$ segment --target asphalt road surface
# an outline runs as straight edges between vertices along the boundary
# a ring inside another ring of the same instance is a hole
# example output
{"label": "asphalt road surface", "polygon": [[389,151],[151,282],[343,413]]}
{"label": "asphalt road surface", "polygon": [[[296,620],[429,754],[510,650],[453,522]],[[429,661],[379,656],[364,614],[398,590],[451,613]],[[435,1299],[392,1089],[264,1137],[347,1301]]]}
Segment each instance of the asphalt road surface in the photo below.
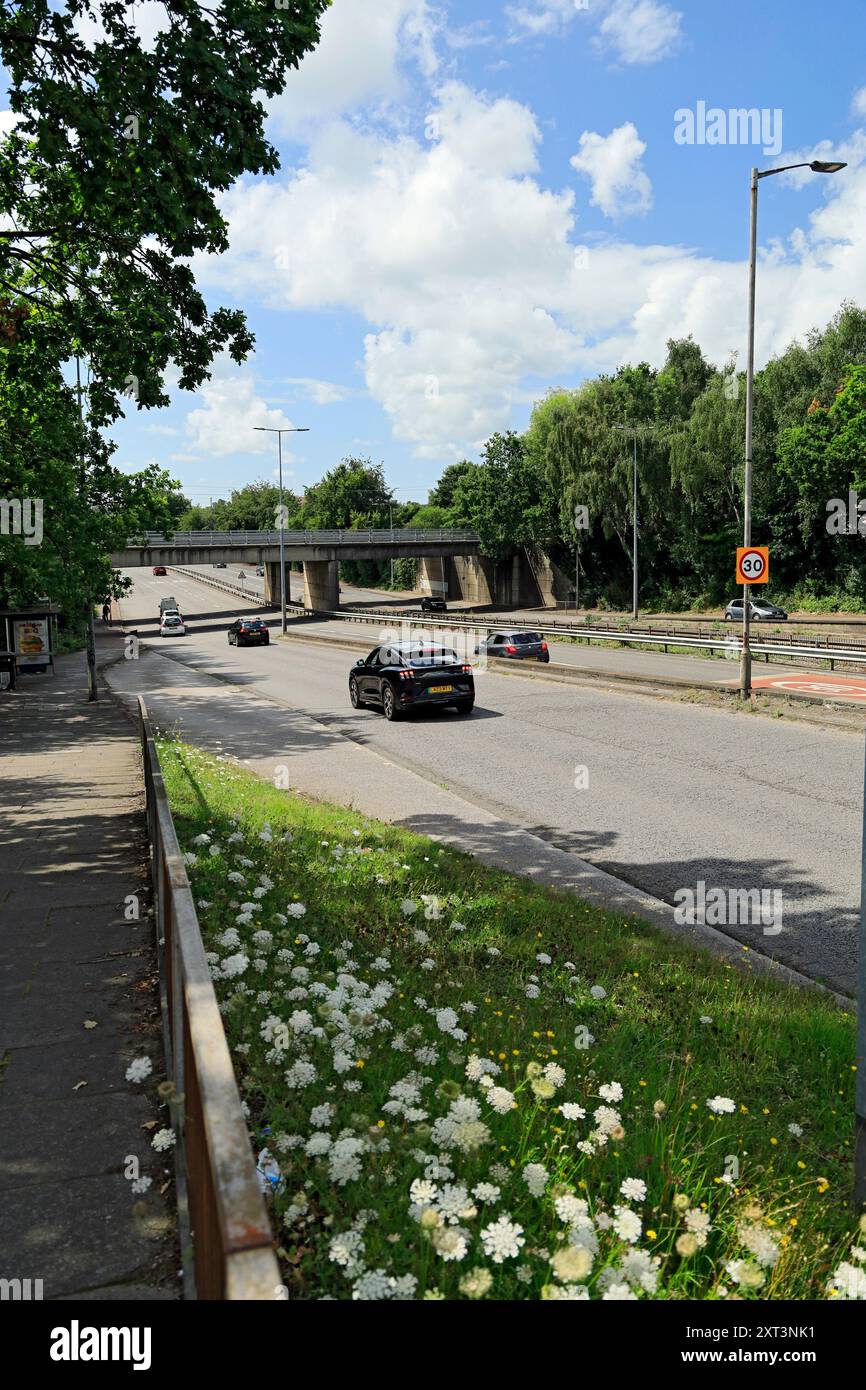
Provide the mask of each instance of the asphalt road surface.
{"label": "asphalt road surface", "polygon": [[[265,579],[256,575],[256,565],[229,563],[224,570],[210,565],[185,567],[194,570],[209,578],[222,578],[235,585],[240,583],[252,596],[263,597]],[[387,591],[354,586],[341,581],[341,602],[345,604],[356,604],[392,603],[398,601],[413,602],[412,596],[402,591]],[[303,573],[290,571],[287,566],[288,597],[302,602],[304,594]],[[241,582],[240,575],[245,576]],[[173,574],[170,568],[169,577]]]}
{"label": "asphalt road surface", "polygon": [[643,696],[479,672],[476,711],[468,720],[441,709],[390,724],[376,711],[352,711],[346,688],[353,652],[314,643],[272,641],[270,648],[229,648],[225,631],[238,611],[235,600],[190,579],[156,578],[142,570],[130,572],[136,587],[122,605],[123,620],[146,640],[155,632],[159,596],[174,594],[192,627],[186,638],[154,638],[155,647],[196,668],[252,685],[392,760],[406,764],[430,780],[521,824],[547,840],[671,903],[678,888],[743,888],[782,892],[782,931],[765,937],[760,927],[720,922],[715,925],[807,974],[850,992],[855,979],[862,792],[862,740],[854,734],[652,699]]}

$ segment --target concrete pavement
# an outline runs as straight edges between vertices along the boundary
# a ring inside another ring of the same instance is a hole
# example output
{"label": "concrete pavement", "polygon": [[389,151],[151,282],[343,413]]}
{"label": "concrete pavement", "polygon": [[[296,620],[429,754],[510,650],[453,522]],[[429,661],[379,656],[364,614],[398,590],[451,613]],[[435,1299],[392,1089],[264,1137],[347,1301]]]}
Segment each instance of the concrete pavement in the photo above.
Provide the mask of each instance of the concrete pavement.
{"label": "concrete pavement", "polygon": [[[149,891],[142,807],[142,782],[135,729],[105,690],[98,704],[87,704],[83,653],[58,658],[56,676],[26,676],[15,694],[0,695],[0,1026],[0,1278],[42,1279],[46,1299],[175,1299],[179,1285],[171,1182],[165,1196],[158,1189],[173,1176],[172,1162],[150,1148],[152,1129],[166,1124],[165,1111],[156,1104],[156,1083],[164,1074],[152,919],[146,915]],[[131,1059],[148,1055],[154,1071],[144,1086],[124,1079]],[[103,660],[122,645],[120,631],[101,636],[98,653]],[[127,1174],[135,1171],[152,1180],[148,1191],[135,1193]],[[125,920],[132,894],[139,900],[139,920]]]}

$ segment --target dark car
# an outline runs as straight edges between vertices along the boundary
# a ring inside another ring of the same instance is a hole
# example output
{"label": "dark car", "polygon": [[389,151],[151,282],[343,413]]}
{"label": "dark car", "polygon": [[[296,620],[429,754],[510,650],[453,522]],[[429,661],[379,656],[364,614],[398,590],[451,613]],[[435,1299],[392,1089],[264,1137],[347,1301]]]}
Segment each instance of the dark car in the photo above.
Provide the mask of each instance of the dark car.
{"label": "dark car", "polygon": [[227,568],[226,562],[214,562],[214,567],[217,568],[223,569]]}
{"label": "dark car", "polygon": [[166,576],[167,572],[166,567],[161,565],[153,566],[152,574],[156,576]]}
{"label": "dark car", "polygon": [[377,647],[365,658],[355,662],[349,676],[349,692],[352,705],[356,710],[369,705],[380,705],[388,721],[399,719],[407,709],[436,705],[454,705],[460,714],[470,714],[474,705],[475,693],[472,666],[461,660],[453,649],[432,643],[406,642]]}
{"label": "dark car", "polygon": [[256,567],[255,572],[256,576],[260,577],[264,577],[265,570],[263,566],[260,565]]}
{"label": "dark car", "polygon": [[228,629],[228,642],[237,646],[253,644],[269,645],[269,631],[265,622],[259,618],[242,618],[235,621]]}
{"label": "dark car", "polygon": [[[788,612],[764,599],[753,599],[750,604],[750,621],[780,621],[787,620]],[[743,620],[743,598],[736,598],[729,603],[725,612],[725,621]]]}
{"label": "dark car", "polygon": [[420,606],[421,610],[425,612],[447,612],[447,604],[443,598],[426,596],[421,599]]}
{"label": "dark car", "polygon": [[546,663],[551,661],[547,643],[539,632],[527,631],[516,631],[504,633],[492,633],[478,645],[475,652],[492,657],[507,659],[533,659]]}

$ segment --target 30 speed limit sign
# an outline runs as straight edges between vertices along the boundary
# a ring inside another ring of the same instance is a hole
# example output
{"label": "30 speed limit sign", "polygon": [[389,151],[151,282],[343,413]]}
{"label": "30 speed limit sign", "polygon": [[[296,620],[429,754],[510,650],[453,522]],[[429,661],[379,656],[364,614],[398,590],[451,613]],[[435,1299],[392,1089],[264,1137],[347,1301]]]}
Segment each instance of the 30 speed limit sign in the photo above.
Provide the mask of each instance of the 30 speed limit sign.
{"label": "30 speed limit sign", "polygon": [[769,547],[752,546],[737,548],[736,573],[737,582],[741,584],[752,584],[765,583],[768,577],[769,565]]}

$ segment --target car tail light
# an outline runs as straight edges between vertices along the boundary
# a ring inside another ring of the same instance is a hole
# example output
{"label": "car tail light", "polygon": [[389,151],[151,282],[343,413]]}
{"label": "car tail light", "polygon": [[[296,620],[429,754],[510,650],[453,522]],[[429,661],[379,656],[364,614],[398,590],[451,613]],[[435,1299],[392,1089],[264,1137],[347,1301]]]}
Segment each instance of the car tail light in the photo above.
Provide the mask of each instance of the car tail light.
{"label": "car tail light", "polygon": [[509,654],[514,654],[517,650],[516,646],[512,645],[507,645],[505,649]]}
{"label": "car tail light", "polygon": [[547,651],[548,649],[548,645],[546,641],[542,641],[541,643],[541,647],[543,651]]}
{"label": "car tail light", "polygon": [[469,664],[464,664],[461,669],[463,673],[471,673],[473,667]]}
{"label": "car tail light", "polygon": [[408,669],[404,669],[399,672],[399,677],[402,679],[412,679],[414,674],[412,670]]}

